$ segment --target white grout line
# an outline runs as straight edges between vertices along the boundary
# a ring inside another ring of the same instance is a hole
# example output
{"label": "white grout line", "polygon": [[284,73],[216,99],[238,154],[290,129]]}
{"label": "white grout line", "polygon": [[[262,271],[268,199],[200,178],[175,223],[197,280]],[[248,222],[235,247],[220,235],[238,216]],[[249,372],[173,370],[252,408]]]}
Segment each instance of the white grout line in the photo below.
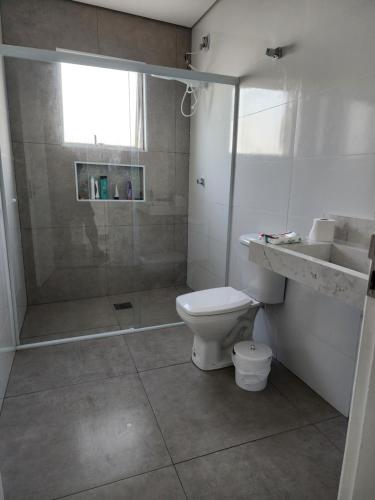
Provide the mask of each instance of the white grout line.
{"label": "white grout line", "polygon": [[55,345],[85,341],[90,340],[94,340],[102,338],[106,338],[116,336],[126,335],[132,333],[137,333],[149,331],[183,326],[185,324],[182,322],[173,323],[137,328],[133,328],[133,327],[126,329],[107,332],[65,338],[46,341],[37,342],[28,344],[16,345],[16,351],[31,349]]}

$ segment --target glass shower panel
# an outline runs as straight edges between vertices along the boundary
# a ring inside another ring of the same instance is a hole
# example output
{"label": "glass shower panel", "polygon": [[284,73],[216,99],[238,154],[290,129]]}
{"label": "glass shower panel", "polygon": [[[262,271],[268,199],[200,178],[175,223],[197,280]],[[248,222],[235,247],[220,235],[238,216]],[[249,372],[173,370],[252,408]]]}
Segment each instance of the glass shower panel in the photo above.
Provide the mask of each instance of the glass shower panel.
{"label": "glass shower panel", "polygon": [[157,325],[179,321],[175,308],[175,297],[187,290],[187,225],[189,188],[190,120],[181,116],[180,105],[186,87],[182,83],[154,78],[146,75],[98,68],[31,61],[7,57],[5,61],[9,110],[20,214],[24,264],[27,288],[28,309],[21,335],[21,342],[34,342],[141,326]]}
{"label": "glass shower panel", "polygon": [[197,290],[226,286],[227,253],[230,206],[230,196],[232,153],[233,117],[234,107],[234,87],[213,83],[207,83],[201,88],[197,111],[191,119],[190,148],[189,218],[188,233],[188,256],[187,283],[192,289]]}

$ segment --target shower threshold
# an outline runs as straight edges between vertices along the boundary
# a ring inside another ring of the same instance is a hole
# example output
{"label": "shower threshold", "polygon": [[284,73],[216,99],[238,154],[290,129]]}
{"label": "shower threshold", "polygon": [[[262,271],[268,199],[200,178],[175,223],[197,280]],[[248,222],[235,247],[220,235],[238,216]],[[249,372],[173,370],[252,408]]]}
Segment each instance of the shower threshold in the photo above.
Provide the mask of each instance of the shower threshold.
{"label": "shower threshold", "polygon": [[131,333],[133,334],[148,331],[184,326],[184,322],[177,322],[175,323],[171,323],[152,326],[141,327],[137,328],[132,327],[127,329],[99,333],[95,333],[87,335],[83,335],[43,341],[33,342],[35,343],[21,344],[16,346],[16,350],[18,351],[37,348],[70,343],[90,340],[94,340],[102,338],[107,338],[109,337],[126,335]]}
{"label": "shower threshold", "polygon": [[177,313],[175,304],[177,296],[192,291],[187,285],[182,284],[164,288],[149,289],[141,291],[120,294],[53,302],[36,305],[29,305],[27,311],[21,333],[19,349],[27,349],[23,346],[38,344],[42,346],[73,342],[78,340],[95,339],[112,336],[124,335],[147,329],[171,327],[182,322]]}

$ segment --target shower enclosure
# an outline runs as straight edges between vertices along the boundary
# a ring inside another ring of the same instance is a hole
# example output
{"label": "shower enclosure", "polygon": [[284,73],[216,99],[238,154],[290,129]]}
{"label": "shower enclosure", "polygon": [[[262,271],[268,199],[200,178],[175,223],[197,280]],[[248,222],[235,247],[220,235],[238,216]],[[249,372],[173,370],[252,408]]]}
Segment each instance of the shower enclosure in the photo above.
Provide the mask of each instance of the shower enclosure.
{"label": "shower enclosure", "polygon": [[235,118],[238,102],[238,80],[232,77],[157,66],[114,58],[66,51],[53,51],[2,45],[0,51],[5,57],[8,102],[21,230],[28,307],[18,343],[29,346],[38,342],[55,342],[84,336],[121,334],[142,328],[165,326],[181,322],[175,310],[175,296],[188,291],[226,285],[234,162],[232,148],[236,139]]}

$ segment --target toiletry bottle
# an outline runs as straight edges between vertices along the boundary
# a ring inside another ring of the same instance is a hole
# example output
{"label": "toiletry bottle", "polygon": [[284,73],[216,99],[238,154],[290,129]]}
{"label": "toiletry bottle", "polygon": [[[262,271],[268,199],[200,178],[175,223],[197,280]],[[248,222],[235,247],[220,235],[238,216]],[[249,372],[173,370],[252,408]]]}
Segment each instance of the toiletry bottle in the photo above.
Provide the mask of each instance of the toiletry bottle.
{"label": "toiletry bottle", "polygon": [[95,179],[92,175],[90,178],[90,198],[91,200],[95,200]]}
{"label": "toiletry bottle", "polygon": [[95,179],[95,199],[100,199],[99,188],[99,184],[97,179]]}
{"label": "toiletry bottle", "polygon": [[132,200],[132,184],[130,180],[128,180],[126,184],[126,190],[127,198],[128,200]]}
{"label": "toiletry bottle", "polygon": [[108,199],[108,180],[107,176],[100,176],[100,198],[104,200]]}
{"label": "toiletry bottle", "polygon": [[115,187],[113,199],[115,200],[119,200],[119,193],[117,184],[115,184]]}

